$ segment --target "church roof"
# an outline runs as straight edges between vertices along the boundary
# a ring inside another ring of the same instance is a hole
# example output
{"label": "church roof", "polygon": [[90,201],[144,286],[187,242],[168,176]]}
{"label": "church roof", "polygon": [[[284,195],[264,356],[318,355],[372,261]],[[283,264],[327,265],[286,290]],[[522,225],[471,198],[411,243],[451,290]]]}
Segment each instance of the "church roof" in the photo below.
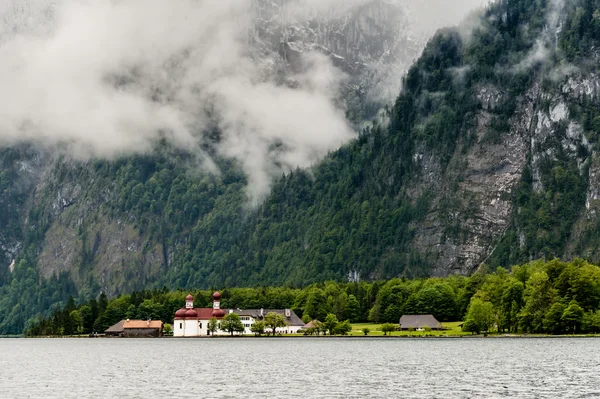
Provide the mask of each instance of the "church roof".
{"label": "church roof", "polygon": [[[186,319],[192,319],[196,318],[199,320],[208,320],[212,319],[214,309],[212,308],[192,308],[194,309],[189,309],[186,311],[193,310],[198,315],[194,317],[185,316]],[[226,309],[223,314],[223,316],[227,313]],[[219,319],[222,319],[222,316],[218,317],[215,318]]]}

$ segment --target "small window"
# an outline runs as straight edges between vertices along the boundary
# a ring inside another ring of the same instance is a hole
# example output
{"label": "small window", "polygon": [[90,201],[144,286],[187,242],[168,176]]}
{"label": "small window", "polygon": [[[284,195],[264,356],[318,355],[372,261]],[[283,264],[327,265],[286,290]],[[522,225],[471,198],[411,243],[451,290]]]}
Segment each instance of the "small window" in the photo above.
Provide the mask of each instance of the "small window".
{"label": "small window", "polygon": [[199,322],[199,328],[202,329],[202,322]]}
{"label": "small window", "polygon": [[181,322],[179,328],[182,329],[182,324]]}

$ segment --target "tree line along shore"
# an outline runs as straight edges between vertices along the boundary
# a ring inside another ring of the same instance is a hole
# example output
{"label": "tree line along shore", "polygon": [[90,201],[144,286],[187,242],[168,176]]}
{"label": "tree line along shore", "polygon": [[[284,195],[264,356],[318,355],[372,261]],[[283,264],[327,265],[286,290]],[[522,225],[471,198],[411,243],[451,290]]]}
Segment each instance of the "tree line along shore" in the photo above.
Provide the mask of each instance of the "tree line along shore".
{"label": "tree line along shore", "polygon": [[[453,276],[445,278],[410,279],[397,278],[386,281],[366,282],[324,282],[300,288],[290,287],[226,288],[221,290],[223,308],[291,308],[306,324],[316,319],[322,324],[313,334],[331,333],[344,335],[457,336],[476,334],[600,334],[600,267],[579,259],[570,262],[540,260],[506,269],[500,268],[488,273],[485,266],[469,277]],[[171,324],[176,310],[180,308],[189,290],[170,291],[165,288],[137,292],[112,298],[102,294],[97,299],[71,298],[49,317],[39,316],[28,322],[24,332],[26,336],[70,336],[78,334],[87,335],[101,332],[122,319],[162,320],[166,324]],[[432,314],[448,328],[438,332],[426,331],[396,331],[399,319],[403,314]],[[201,306],[210,307],[212,290],[191,290],[197,303]]]}

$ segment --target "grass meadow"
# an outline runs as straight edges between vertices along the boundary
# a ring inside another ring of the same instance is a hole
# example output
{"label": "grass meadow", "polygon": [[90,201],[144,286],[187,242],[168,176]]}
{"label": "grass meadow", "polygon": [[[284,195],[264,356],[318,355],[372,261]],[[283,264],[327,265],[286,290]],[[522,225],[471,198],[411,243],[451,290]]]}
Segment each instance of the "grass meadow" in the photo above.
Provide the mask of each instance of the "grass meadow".
{"label": "grass meadow", "polygon": [[[442,323],[444,330],[438,331],[395,331],[386,335],[395,336],[418,337],[433,336],[438,336],[442,337],[447,336],[466,336],[471,335],[471,333],[462,331],[460,326],[463,322],[458,321],[456,322],[450,322]],[[352,331],[349,335],[356,336],[364,336],[363,329],[367,327],[370,331],[367,336],[383,336],[384,334],[381,330],[381,324],[365,323],[352,324]]]}

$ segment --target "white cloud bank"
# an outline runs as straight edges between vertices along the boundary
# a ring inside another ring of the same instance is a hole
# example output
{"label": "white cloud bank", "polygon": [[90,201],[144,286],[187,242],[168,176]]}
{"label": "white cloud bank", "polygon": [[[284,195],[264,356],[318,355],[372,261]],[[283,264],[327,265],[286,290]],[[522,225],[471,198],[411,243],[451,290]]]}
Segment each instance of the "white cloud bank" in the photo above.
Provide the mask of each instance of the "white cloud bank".
{"label": "white cloud bank", "polygon": [[[326,59],[311,54],[302,78],[303,87],[292,89],[264,80],[247,50],[247,33],[250,26],[249,0],[179,0],[175,2],[160,0],[65,0],[53,2],[16,0],[1,9],[3,24],[0,48],[0,144],[7,145],[26,140],[49,146],[61,146],[76,158],[112,157],[127,153],[147,151],[156,139],[167,136],[177,145],[191,149],[199,140],[199,133],[215,118],[223,132],[220,152],[241,160],[249,176],[252,195],[267,191],[271,173],[276,164],[288,168],[307,166],[328,151],[336,148],[353,136],[342,110],[336,108],[331,100],[334,94],[339,75]],[[270,150],[275,142],[282,144],[285,148],[273,154]]]}
{"label": "white cloud bank", "polygon": [[[249,196],[253,201],[268,192],[271,177],[282,168],[305,167],[353,137],[354,133],[333,100],[343,77],[327,58],[314,54],[304,54],[306,69],[297,77],[301,87],[291,89],[264,78],[263,73],[252,59],[247,46],[253,0],[176,0],[3,0],[0,6],[0,146],[26,141],[53,148],[59,147],[76,158],[87,159],[92,157],[113,158],[120,155],[147,151],[158,138],[166,137],[182,148],[196,148],[202,131],[216,119],[223,134],[219,150],[222,155],[239,159],[249,176]],[[294,6],[332,9],[336,1],[302,0]],[[351,0],[357,4],[367,0]]]}
{"label": "white cloud bank", "polygon": [[459,25],[469,13],[478,8],[488,5],[492,0],[405,0],[411,12],[416,31],[429,35],[433,33],[441,27]]}

